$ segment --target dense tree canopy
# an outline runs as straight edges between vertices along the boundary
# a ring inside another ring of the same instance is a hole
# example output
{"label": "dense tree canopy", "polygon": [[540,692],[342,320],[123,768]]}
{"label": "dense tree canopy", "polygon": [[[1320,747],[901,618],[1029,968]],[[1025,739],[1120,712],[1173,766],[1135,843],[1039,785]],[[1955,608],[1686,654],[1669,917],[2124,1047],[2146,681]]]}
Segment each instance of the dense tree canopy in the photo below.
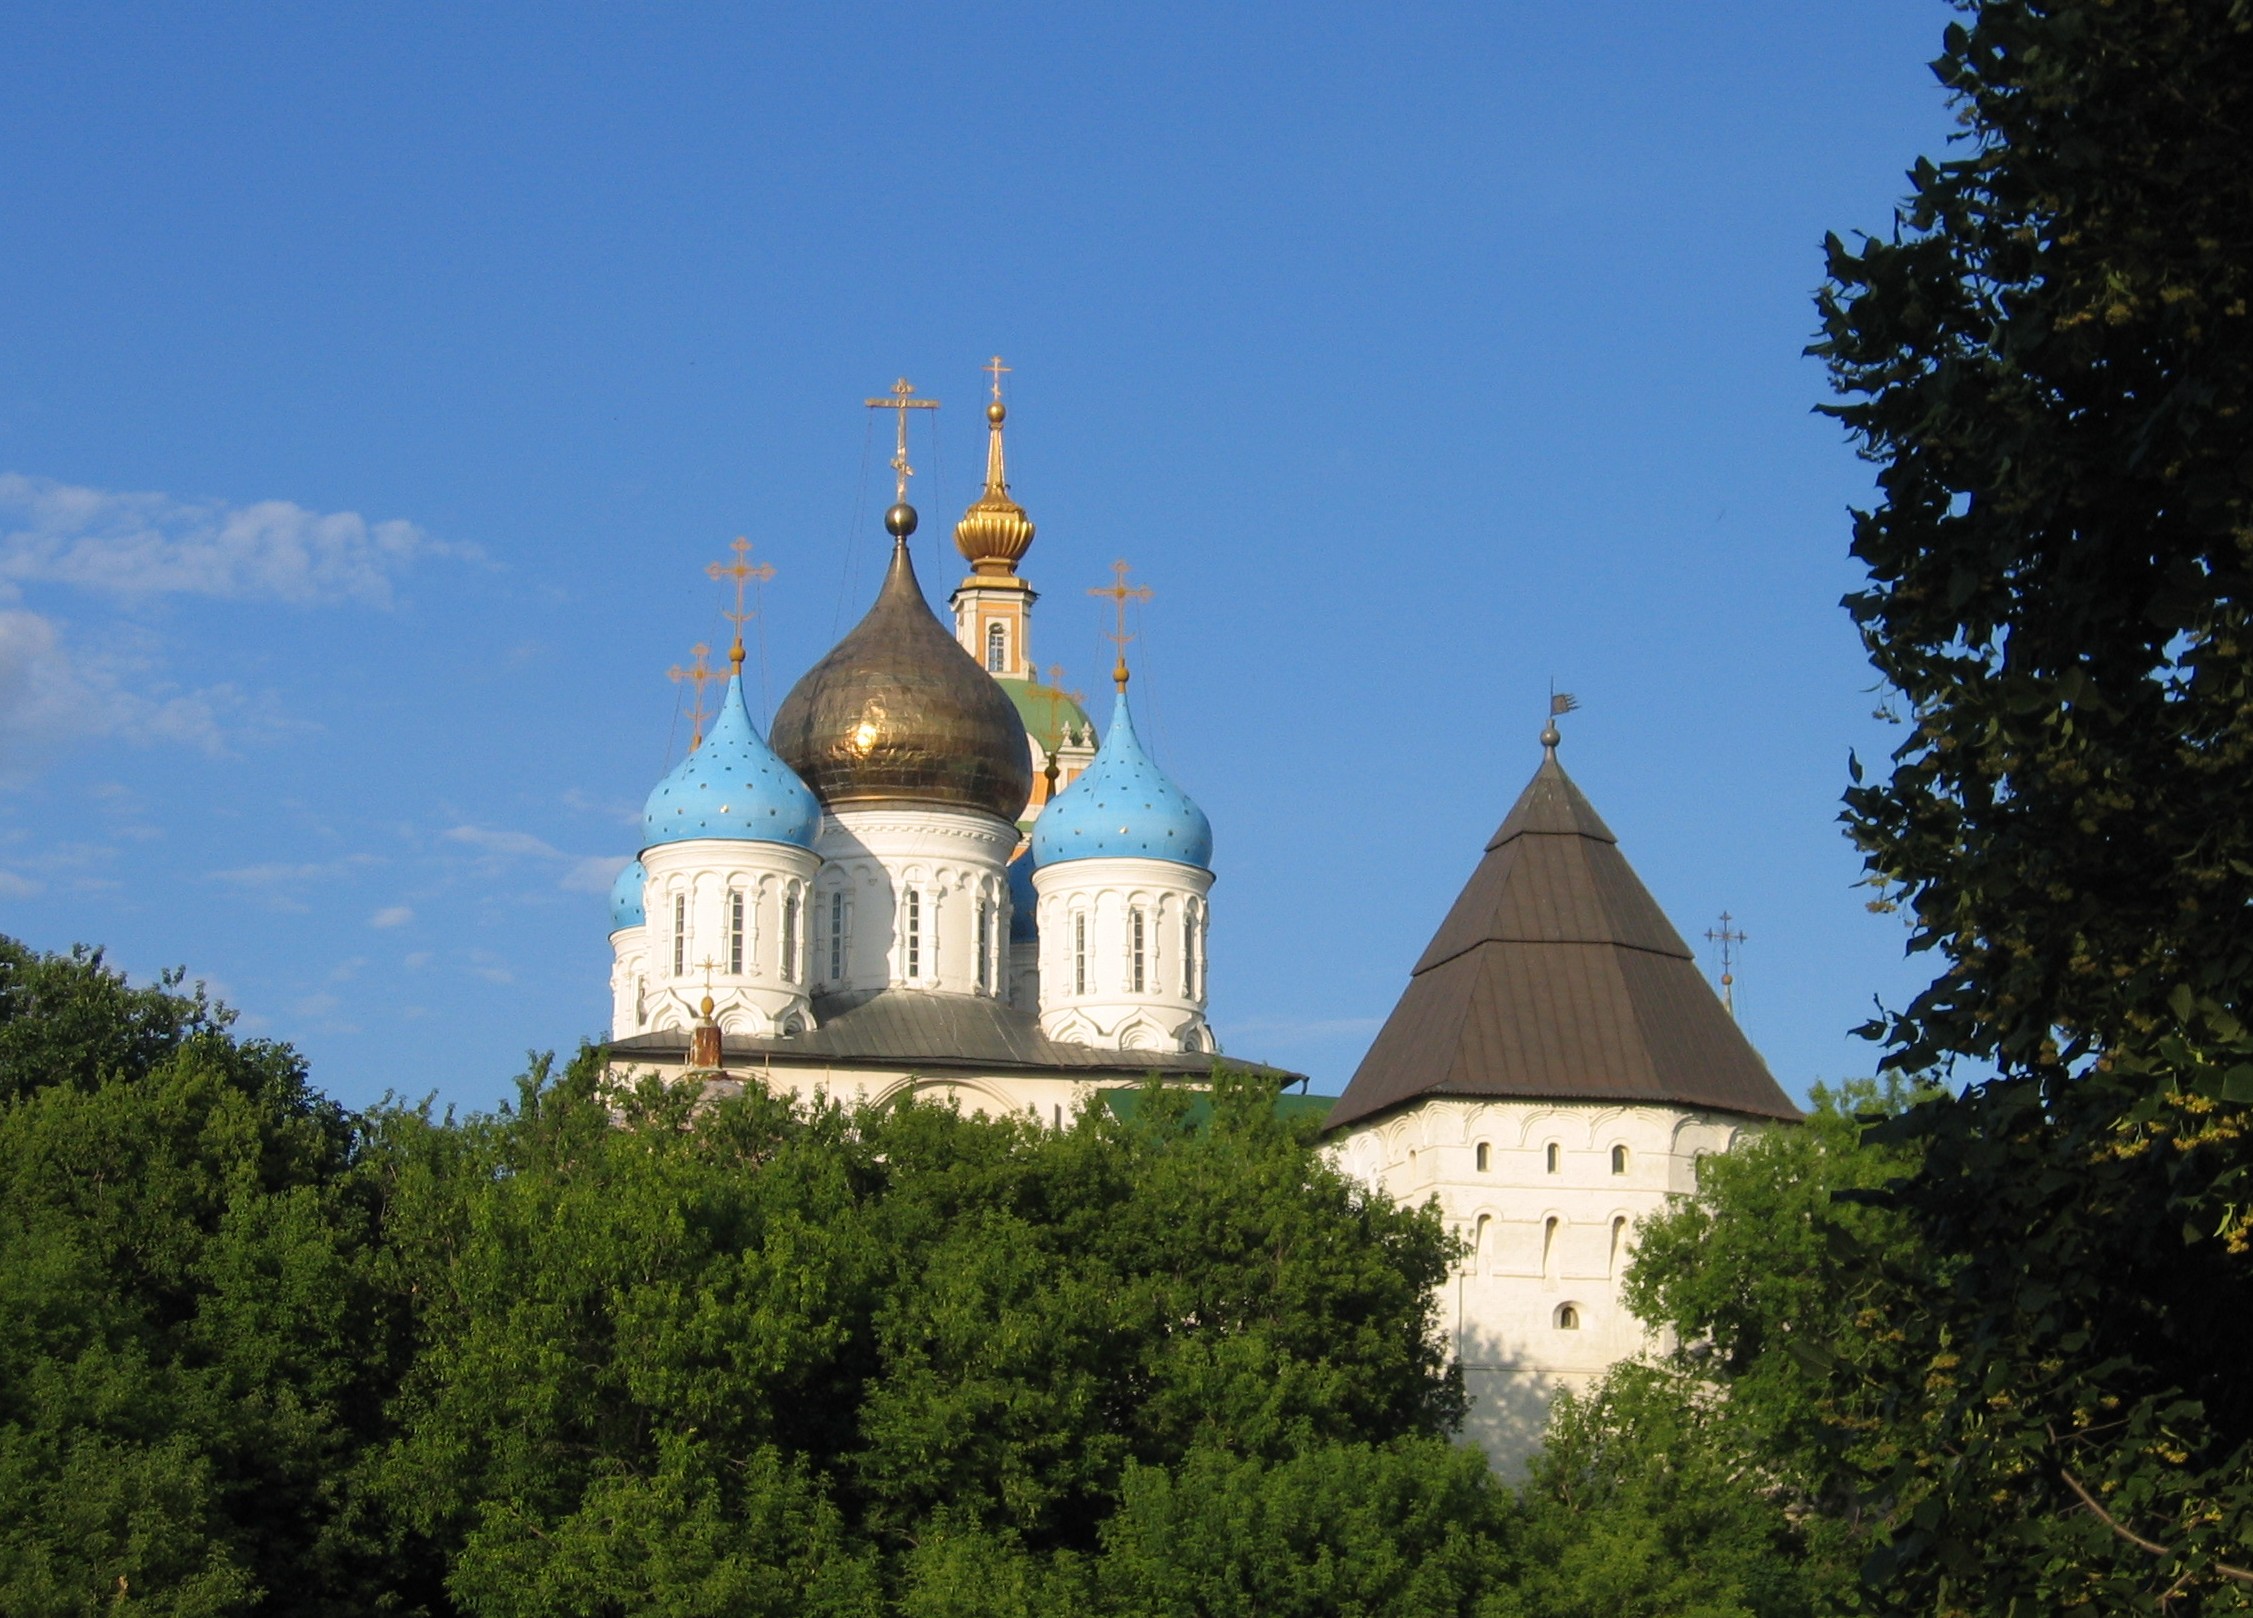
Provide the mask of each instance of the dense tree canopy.
{"label": "dense tree canopy", "polygon": [[1822,345],[1841,397],[1833,408],[1877,466],[1882,500],[1854,523],[1869,584],[1848,600],[1909,731],[1886,773],[1850,793],[1847,816],[1885,905],[1900,905],[1941,965],[1930,987],[1877,1027],[1899,1070],[1952,1069],[1969,1092],[1918,1107],[1889,1132],[1921,1159],[1890,1199],[1914,1224],[1927,1269],[1884,1312],[1893,1372],[1843,1356],[1831,1399],[1885,1398],[1899,1446],[1862,1455],[1863,1501],[1880,1519],[1872,1576],[1905,1609],[1997,1611],[2241,1601],[2253,1586],[2253,1387],[2243,1375],[2240,1333],[2252,1314],[2253,929],[2253,374],[2253,9],[2240,0],[1981,0],[1949,32],[1937,70],[1962,110],[1961,150],[1915,168],[1912,199],[1889,237],[1831,245]]}

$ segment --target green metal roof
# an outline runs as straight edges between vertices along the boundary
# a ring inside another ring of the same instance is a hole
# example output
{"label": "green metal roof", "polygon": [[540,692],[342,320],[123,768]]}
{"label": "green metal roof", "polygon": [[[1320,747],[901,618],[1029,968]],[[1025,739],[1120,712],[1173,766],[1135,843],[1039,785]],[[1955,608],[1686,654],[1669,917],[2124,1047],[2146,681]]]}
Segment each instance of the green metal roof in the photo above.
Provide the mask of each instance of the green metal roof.
{"label": "green metal roof", "polygon": [[1013,702],[1029,737],[1048,753],[1056,751],[1059,730],[1073,733],[1087,745],[1094,746],[1096,738],[1092,722],[1085,710],[1069,693],[1026,679],[996,677],[996,682]]}
{"label": "green metal roof", "polygon": [[[1328,1096],[1298,1094],[1278,1094],[1273,1105],[1277,1116],[1287,1119],[1309,1116],[1320,1122],[1339,1098]],[[1131,1122],[1138,1112],[1141,1095],[1139,1088],[1109,1088],[1101,1092],[1103,1101],[1114,1117],[1123,1122]],[[1185,1119],[1191,1129],[1201,1132],[1209,1128],[1214,1112],[1209,1096],[1199,1094],[1190,1102]]]}

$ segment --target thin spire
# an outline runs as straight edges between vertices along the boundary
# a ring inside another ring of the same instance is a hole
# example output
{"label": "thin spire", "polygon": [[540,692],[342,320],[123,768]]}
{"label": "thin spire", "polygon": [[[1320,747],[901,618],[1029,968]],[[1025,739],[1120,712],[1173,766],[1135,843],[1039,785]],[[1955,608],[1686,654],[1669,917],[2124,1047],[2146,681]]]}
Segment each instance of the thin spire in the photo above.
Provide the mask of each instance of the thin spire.
{"label": "thin spire", "polygon": [[989,436],[985,486],[954,530],[958,549],[980,575],[1011,575],[1034,537],[1035,527],[1020,504],[1011,497],[1006,471],[1003,428],[1008,414],[1001,397],[1001,376],[1010,370],[997,355],[983,368],[991,377],[992,398],[986,408]]}
{"label": "thin spire", "polygon": [[1125,653],[1126,644],[1134,637],[1126,629],[1127,607],[1129,601],[1146,602],[1152,598],[1152,590],[1146,585],[1129,587],[1125,581],[1131,567],[1124,559],[1113,562],[1114,582],[1108,586],[1091,588],[1088,593],[1092,596],[1113,598],[1116,609],[1116,629],[1105,637],[1114,640],[1118,650],[1113,676],[1117,691],[1124,694],[1130,675]]}

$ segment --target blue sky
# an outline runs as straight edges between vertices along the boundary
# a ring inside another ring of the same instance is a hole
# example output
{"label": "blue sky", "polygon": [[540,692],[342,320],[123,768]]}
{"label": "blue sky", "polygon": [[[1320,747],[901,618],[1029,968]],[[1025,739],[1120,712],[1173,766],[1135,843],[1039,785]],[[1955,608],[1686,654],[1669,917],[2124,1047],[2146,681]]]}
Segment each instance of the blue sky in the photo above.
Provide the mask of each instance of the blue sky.
{"label": "blue sky", "polygon": [[1872,1065],[1849,1028],[1920,981],[1898,920],[1868,914],[1835,819],[1849,750],[1892,746],[1839,595],[1854,584],[1845,515],[1870,478],[1828,421],[1808,341],[1824,231],[1886,228],[1908,164],[1952,127],[1931,76],[1945,5],[1768,4],[1403,7],[16,7],[0,81],[0,796],[0,929],[45,948],[97,942],[136,976],[184,963],[353,1104],[393,1091],[482,1105],[505,1093],[527,1050],[571,1046],[606,1022],[606,875],[634,850],[639,803],[684,741],[666,668],[723,627],[702,566],[742,533],[775,568],[755,657],[765,709],[861,612],[879,574],[886,479],[862,401],[903,373],[947,406],[918,450],[919,568],[937,598],[962,572],[946,537],[978,470],[982,361],[1009,360],[1014,489],[1034,518],[1035,656],[1101,694],[1105,618],[1085,592],[1122,555],[1154,590],[1135,650],[1143,736],[1215,822],[1214,1019],[1228,1048],[1342,1084],[1527,775],[1550,681],[1580,697],[1563,756],[1675,923],[1695,941],[1726,907],[1750,935],[1739,977],[1743,1021],[1788,1089]]}

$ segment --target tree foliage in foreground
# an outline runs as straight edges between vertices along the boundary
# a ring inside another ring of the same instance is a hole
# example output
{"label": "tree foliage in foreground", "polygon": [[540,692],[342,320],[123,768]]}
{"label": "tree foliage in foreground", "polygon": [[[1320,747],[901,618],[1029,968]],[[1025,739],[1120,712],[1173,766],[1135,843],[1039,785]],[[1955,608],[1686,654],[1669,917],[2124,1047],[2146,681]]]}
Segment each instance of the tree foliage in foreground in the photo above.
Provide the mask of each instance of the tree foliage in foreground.
{"label": "tree foliage in foreground", "polygon": [[2253,1308],[2253,928],[2253,292],[2253,9],[2242,0],[1982,0],[1949,33],[1937,70],[1962,109],[1962,151],[1914,170],[1913,195],[1890,238],[1831,244],[1822,344],[1842,401],[1832,407],[1878,468],[1882,503],[1856,517],[1854,549],[1870,580],[1848,603],[1909,727],[1888,774],[1849,793],[1847,819],[1876,884],[1941,963],[1930,987],[1874,1029],[1904,1072],[1968,1062],[1983,1081],[1917,1108],[1889,1132],[1921,1160],[1890,1198],[1917,1231],[1927,1270],[1884,1308],[1888,1366],[1843,1352],[1825,1395],[1843,1409],[1882,1400],[1891,1444],[1842,1450],[1877,1539],[1870,1575],[1903,1610],[1995,1612],[2237,1606],[2253,1595],[2253,1396],[2241,1345]]}

